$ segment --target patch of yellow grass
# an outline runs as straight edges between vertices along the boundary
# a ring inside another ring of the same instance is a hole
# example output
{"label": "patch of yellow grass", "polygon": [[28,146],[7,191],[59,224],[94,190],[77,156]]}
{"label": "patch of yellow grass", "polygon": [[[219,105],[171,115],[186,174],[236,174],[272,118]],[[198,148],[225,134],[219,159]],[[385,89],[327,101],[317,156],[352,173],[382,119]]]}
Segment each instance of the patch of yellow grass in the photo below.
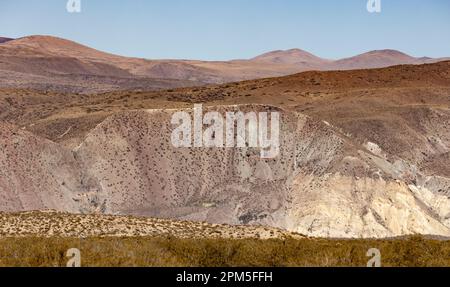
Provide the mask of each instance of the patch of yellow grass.
{"label": "patch of yellow grass", "polygon": [[31,237],[9,238],[0,239],[0,266],[66,266],[68,259],[65,254],[69,248],[78,248],[81,252],[81,266],[169,266],[222,267],[245,266],[265,267],[280,266],[347,266],[364,267],[369,259],[366,255],[369,248],[378,248],[381,252],[382,266],[450,266],[450,242],[428,239],[421,237],[415,236],[403,239],[387,240],[336,240],[296,238],[262,240],[254,239],[193,239],[141,237],[116,238],[112,237],[79,239],[75,238],[35,238]]}

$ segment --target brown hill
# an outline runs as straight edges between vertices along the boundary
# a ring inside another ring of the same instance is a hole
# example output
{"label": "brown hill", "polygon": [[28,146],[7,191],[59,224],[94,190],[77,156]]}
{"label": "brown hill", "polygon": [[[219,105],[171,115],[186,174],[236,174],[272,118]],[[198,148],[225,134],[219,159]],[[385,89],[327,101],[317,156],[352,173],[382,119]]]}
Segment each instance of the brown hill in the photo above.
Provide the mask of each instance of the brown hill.
{"label": "brown hill", "polygon": [[442,61],[449,60],[449,58],[445,58],[435,59],[427,57],[416,58],[401,52],[394,50],[376,50],[352,57],[344,59],[338,60],[332,63],[327,69],[332,70],[341,70],[364,69],[380,68],[385,67],[393,66],[403,64],[419,64],[432,63]]}
{"label": "brown hill", "polygon": [[52,90],[64,92],[80,92],[85,93],[102,92],[114,90],[152,90],[170,87],[192,86],[201,84],[195,81],[171,79],[162,79],[158,77],[150,77],[133,72],[135,66],[141,67],[146,60],[122,57],[101,52],[68,40],[46,36],[30,36],[6,42],[0,46],[0,64],[1,86],[17,88],[23,87],[41,90]]}
{"label": "brown hill", "polygon": [[395,50],[378,50],[369,52],[349,58],[336,61],[333,63],[332,67],[336,69],[360,69],[377,68],[397,65],[402,64],[415,64],[417,61],[417,59],[406,54]]}
{"label": "brown hill", "polygon": [[320,58],[308,52],[298,49],[290,49],[292,50],[283,51],[279,50],[263,54],[250,60],[253,61],[257,61],[275,64],[281,64],[302,65],[315,66],[319,68],[323,65],[330,63],[331,61]]}

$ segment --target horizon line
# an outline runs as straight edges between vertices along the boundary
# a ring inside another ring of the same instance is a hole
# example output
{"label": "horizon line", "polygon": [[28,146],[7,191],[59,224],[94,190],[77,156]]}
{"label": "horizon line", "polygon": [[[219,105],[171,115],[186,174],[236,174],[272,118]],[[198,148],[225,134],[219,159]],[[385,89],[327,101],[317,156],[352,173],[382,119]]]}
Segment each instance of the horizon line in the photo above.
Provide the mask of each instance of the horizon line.
{"label": "horizon line", "polygon": [[137,56],[122,54],[109,51],[86,44],[78,41],[63,37],[49,34],[33,34],[31,35],[22,36],[18,37],[13,37],[0,35],[0,39],[1,38],[11,39],[7,42],[33,37],[47,37],[69,41],[73,42],[79,45],[105,53],[111,54],[117,56],[129,58],[135,58],[147,60],[162,61],[168,61],[172,60],[179,61],[192,61],[215,62],[249,61],[257,57],[271,53],[278,52],[287,52],[295,50],[308,53],[323,60],[334,61],[332,62],[348,59],[359,56],[367,54],[373,52],[380,52],[387,51],[398,52],[410,57],[418,59],[426,58],[433,59],[438,59],[450,57],[450,56],[431,57],[426,55],[420,56],[413,55],[398,49],[392,48],[377,48],[360,52],[356,55],[339,58],[326,58],[319,56],[311,51],[307,50],[297,47],[286,48],[282,49],[267,50],[259,54],[254,55],[249,58],[242,58],[220,59],[207,59],[185,58],[181,57],[159,58],[152,58]]}

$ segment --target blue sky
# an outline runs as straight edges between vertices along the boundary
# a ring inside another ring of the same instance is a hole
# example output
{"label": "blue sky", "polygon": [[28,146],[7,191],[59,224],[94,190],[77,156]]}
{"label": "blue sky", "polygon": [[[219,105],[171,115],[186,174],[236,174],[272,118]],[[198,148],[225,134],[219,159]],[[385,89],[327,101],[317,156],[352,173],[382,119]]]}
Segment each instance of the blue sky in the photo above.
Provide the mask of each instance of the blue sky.
{"label": "blue sky", "polygon": [[0,0],[0,36],[19,37],[36,34],[52,35],[70,39],[101,50],[123,55],[156,59],[165,58],[219,60],[249,58],[267,51],[280,49],[301,48],[325,58],[341,58],[355,55],[369,50],[389,48],[401,50],[414,56],[429,56],[433,57],[450,56],[450,0],[382,0],[382,13],[368,13],[366,6],[367,0],[172,0],[81,0],[83,12],[71,14],[66,11],[66,0]]}

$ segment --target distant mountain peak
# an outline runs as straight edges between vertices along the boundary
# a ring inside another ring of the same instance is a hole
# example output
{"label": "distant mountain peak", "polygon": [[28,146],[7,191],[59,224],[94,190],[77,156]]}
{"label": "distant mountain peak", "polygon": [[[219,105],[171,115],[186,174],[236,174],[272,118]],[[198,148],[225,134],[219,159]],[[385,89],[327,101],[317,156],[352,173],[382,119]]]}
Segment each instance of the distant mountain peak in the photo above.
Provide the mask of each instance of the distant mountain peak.
{"label": "distant mountain peak", "polygon": [[88,59],[116,57],[117,56],[91,48],[82,44],[69,40],[57,37],[44,35],[31,35],[7,42],[7,45],[11,48],[24,48],[31,49],[37,53],[55,56],[79,58],[90,58]]}
{"label": "distant mountain peak", "polygon": [[359,55],[381,55],[395,57],[406,57],[413,58],[413,57],[407,54],[397,50],[391,49],[384,49],[382,50],[376,50],[370,51],[366,53]]}
{"label": "distant mountain peak", "polygon": [[271,63],[278,64],[295,64],[299,63],[306,64],[319,64],[327,62],[327,60],[323,59],[312,54],[308,52],[297,48],[285,50],[277,50],[265,53],[256,57],[252,58],[251,61],[255,61]]}
{"label": "distant mountain peak", "polygon": [[411,56],[405,53],[392,49],[384,49],[382,50],[375,50],[360,54],[359,55],[335,61],[331,67],[331,69],[363,69],[378,68],[396,65],[405,64],[413,64],[417,63],[418,59]]}
{"label": "distant mountain peak", "polygon": [[56,47],[73,48],[73,47],[93,49],[73,41],[57,37],[44,35],[32,35],[20,38],[19,38],[14,41],[14,45],[21,45],[40,46],[43,48]]}

